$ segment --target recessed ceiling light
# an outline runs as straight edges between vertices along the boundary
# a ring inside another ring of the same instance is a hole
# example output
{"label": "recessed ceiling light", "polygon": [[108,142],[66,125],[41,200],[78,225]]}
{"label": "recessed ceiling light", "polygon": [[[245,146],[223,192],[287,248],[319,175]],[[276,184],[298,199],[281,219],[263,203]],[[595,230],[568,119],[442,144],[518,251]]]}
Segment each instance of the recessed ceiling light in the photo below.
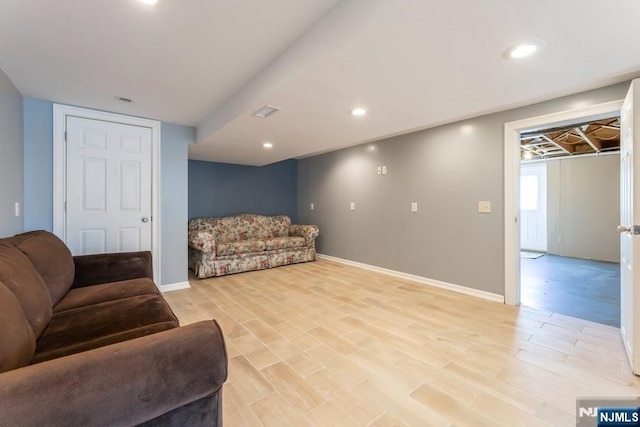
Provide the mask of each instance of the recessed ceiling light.
{"label": "recessed ceiling light", "polygon": [[138,0],[141,2],[148,5],[153,5],[157,4],[158,0]]}
{"label": "recessed ceiling light", "polygon": [[537,51],[537,46],[534,44],[521,44],[510,48],[507,52],[509,57],[516,59],[525,57],[530,55]]}
{"label": "recessed ceiling light", "polygon": [[367,110],[361,107],[358,107],[351,110],[351,114],[355,116],[362,116],[366,114],[367,112]]}
{"label": "recessed ceiling light", "polygon": [[263,148],[268,149],[272,148],[273,146],[274,145],[270,142],[266,142],[262,144]]}

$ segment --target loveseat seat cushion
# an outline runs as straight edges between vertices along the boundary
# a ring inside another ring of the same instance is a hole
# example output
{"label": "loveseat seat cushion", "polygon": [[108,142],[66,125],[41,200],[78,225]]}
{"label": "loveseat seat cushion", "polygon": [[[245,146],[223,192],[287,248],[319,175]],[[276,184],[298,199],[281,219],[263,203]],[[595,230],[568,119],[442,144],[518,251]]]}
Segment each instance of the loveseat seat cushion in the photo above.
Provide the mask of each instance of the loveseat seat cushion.
{"label": "loveseat seat cushion", "polygon": [[140,295],[155,295],[159,294],[159,290],[151,279],[147,278],[140,278],[84,287],[71,289],[69,292],[53,309],[54,314],[60,312],[68,310],[111,301],[128,298]]}
{"label": "loveseat seat cushion", "polygon": [[52,359],[93,349],[174,328],[179,326],[178,321],[168,305],[160,295],[141,295],[132,297],[100,303],[54,313],[49,325],[37,342],[36,351],[31,363],[37,363]]}
{"label": "loveseat seat cushion", "polygon": [[18,300],[12,292],[0,281],[0,373],[28,365],[33,356],[35,349],[35,337]]}
{"label": "loveseat seat cushion", "polygon": [[18,300],[36,338],[40,336],[51,319],[52,313],[52,307],[51,298],[44,282],[26,255],[3,238],[0,242],[0,279]]}
{"label": "loveseat seat cushion", "polygon": [[221,242],[216,245],[216,256],[219,257],[232,255],[239,254],[260,252],[264,251],[266,246],[265,241],[261,240],[240,240],[242,241],[226,242]]}
{"label": "loveseat seat cushion", "polygon": [[57,304],[70,289],[74,281],[75,269],[73,258],[71,253],[67,247],[56,235],[40,230],[16,235],[7,239],[12,244],[15,246],[27,256],[44,281],[48,289],[53,305]]}
{"label": "loveseat seat cushion", "polygon": [[266,250],[275,250],[280,249],[301,247],[305,246],[306,242],[304,237],[278,237],[274,238],[265,240]]}

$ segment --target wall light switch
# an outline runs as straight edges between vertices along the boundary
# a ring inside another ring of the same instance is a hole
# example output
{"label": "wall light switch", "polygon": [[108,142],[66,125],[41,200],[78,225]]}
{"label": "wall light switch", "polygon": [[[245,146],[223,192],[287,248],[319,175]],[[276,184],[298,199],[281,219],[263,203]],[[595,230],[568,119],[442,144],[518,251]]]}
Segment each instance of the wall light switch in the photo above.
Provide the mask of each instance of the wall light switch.
{"label": "wall light switch", "polygon": [[310,203],[310,210],[314,210],[314,203]]}
{"label": "wall light switch", "polygon": [[355,210],[355,202],[350,202],[350,210],[353,211]]}
{"label": "wall light switch", "polygon": [[491,202],[489,201],[479,201],[478,204],[478,212],[481,213],[491,213]]}
{"label": "wall light switch", "polygon": [[382,172],[382,170],[381,166],[377,166],[377,173],[379,176]]}
{"label": "wall light switch", "polygon": [[386,175],[387,173],[387,168],[386,166],[382,166],[382,175]]}
{"label": "wall light switch", "polygon": [[411,212],[418,212],[418,203],[416,202],[411,202]]}
{"label": "wall light switch", "polygon": [[21,216],[21,207],[20,202],[15,202],[14,204],[15,216],[17,217]]}

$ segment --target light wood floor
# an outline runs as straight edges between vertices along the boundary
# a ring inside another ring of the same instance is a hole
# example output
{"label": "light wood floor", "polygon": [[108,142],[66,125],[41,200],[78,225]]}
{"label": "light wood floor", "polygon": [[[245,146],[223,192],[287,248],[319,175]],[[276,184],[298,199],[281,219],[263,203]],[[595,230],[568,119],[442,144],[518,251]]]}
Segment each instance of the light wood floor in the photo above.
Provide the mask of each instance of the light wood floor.
{"label": "light wood floor", "polygon": [[164,294],[183,324],[214,317],[222,325],[229,353],[229,379],[224,388],[224,426],[418,426],[575,425],[575,399],[579,396],[640,396],[640,381],[629,371],[618,329],[543,311],[498,304],[319,259],[315,262],[203,280],[191,279],[192,289]]}

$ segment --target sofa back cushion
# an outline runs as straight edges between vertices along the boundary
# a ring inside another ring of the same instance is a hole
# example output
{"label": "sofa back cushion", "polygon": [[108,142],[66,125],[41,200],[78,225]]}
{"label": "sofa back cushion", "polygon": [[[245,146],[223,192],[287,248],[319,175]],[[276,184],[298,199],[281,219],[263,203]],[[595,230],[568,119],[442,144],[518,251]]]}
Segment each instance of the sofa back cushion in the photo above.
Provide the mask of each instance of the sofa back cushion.
{"label": "sofa back cushion", "polygon": [[13,293],[5,286],[3,282],[0,282],[0,331],[0,373],[28,365],[33,357],[36,346],[36,342],[35,337],[30,325],[27,320],[19,302]]}
{"label": "sofa back cushion", "polygon": [[55,235],[49,232],[40,230],[19,234],[6,240],[15,246],[27,256],[47,286],[54,307],[68,292],[73,284],[75,273],[75,268],[73,258],[71,253],[65,244]]}
{"label": "sofa back cushion", "polygon": [[44,282],[33,265],[23,253],[4,238],[0,243],[0,280],[17,298],[36,338],[40,336],[52,318],[52,301],[46,286]]}
{"label": "sofa back cushion", "polygon": [[272,238],[288,236],[291,221],[289,217],[284,215],[271,216],[267,216],[252,214],[238,214],[240,215],[218,218],[203,218],[190,221],[189,226],[189,230],[206,230],[213,234],[216,243],[221,242],[233,242],[245,240],[262,240]]}

